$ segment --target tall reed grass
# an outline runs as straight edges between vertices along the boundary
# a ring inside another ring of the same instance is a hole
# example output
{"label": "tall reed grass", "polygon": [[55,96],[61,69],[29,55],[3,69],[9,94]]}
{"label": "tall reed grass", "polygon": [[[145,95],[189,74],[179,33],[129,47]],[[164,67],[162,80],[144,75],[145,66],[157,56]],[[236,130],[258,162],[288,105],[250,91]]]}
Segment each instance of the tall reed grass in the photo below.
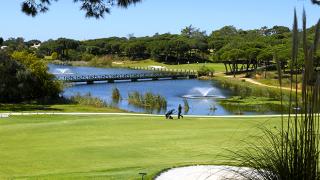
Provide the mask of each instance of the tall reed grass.
{"label": "tall reed grass", "polygon": [[[237,160],[241,166],[251,167],[255,170],[254,174],[252,171],[240,172],[238,173],[247,179],[283,180],[320,180],[319,167],[319,127],[320,89],[320,73],[315,71],[314,62],[319,42],[320,32],[320,21],[317,23],[313,43],[309,43],[307,36],[306,19],[305,10],[303,13],[303,30],[299,33],[297,16],[295,11],[294,16],[292,48],[291,72],[295,72],[299,69],[297,60],[299,47],[299,40],[302,39],[304,55],[304,62],[302,96],[298,95],[297,83],[291,83],[291,91],[289,95],[289,99],[290,107],[288,111],[288,118],[282,117],[281,123],[281,127],[277,129],[264,128],[264,134],[257,144],[250,144],[250,148],[234,153],[233,159]],[[297,75],[292,73],[290,82],[297,82],[298,78]],[[279,83],[282,84],[280,78]],[[298,104],[301,100],[301,105]]]}
{"label": "tall reed grass", "polygon": [[156,110],[160,111],[163,109],[164,111],[167,107],[167,103],[166,98],[158,94],[154,94],[150,92],[148,92],[144,94],[140,94],[140,93],[136,91],[134,92],[129,93],[128,97],[128,101],[129,103],[139,107],[142,107],[151,110]]}
{"label": "tall reed grass", "polygon": [[121,97],[121,96],[120,92],[118,88],[113,88],[112,93],[112,98],[113,102],[118,103],[120,101]]}
{"label": "tall reed grass", "polygon": [[187,98],[185,98],[183,99],[184,105],[184,113],[187,114],[189,112],[190,108]]}
{"label": "tall reed grass", "polygon": [[84,105],[96,107],[100,108],[101,107],[108,107],[108,104],[102,100],[98,98],[94,97],[89,93],[84,95],[80,95],[79,93],[74,96],[73,96],[70,98],[71,102],[76,103],[82,105]]}

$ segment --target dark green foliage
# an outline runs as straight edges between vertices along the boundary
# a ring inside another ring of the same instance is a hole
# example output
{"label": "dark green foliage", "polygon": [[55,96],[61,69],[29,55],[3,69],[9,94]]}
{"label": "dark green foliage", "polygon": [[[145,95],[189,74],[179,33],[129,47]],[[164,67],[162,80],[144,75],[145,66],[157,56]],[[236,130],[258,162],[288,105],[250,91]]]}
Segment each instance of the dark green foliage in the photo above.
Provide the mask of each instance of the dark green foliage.
{"label": "dark green foliage", "polygon": [[22,50],[27,48],[26,44],[25,43],[24,38],[20,37],[16,38],[10,38],[4,41],[3,44],[4,46],[8,46],[5,50],[10,53],[11,53],[16,50]]}
{"label": "dark green foliage", "polygon": [[35,84],[37,82],[36,81],[33,77],[30,71],[29,71],[21,64],[16,61],[12,60],[7,56],[0,54],[0,78],[0,92],[0,102],[18,102],[27,99],[32,99],[34,95],[30,92],[29,91],[33,88],[29,85]]}
{"label": "dark green foliage", "polygon": [[[56,40],[49,40],[45,42],[42,43],[39,49],[40,52],[48,56],[55,52],[58,53],[58,58],[61,60],[71,60],[69,59],[77,60],[81,60],[76,58],[82,57],[80,56],[82,55],[78,51],[80,48],[80,42],[75,40],[63,38],[60,38]],[[71,50],[77,50],[75,51],[77,52],[73,51]]]}
{"label": "dark green foliage", "polygon": [[4,41],[4,40],[1,36],[0,38],[0,46],[2,46]]}
{"label": "dark green foliage", "polygon": [[0,102],[18,102],[43,99],[52,99],[57,98],[60,92],[60,85],[52,80],[54,79],[53,75],[49,75],[46,71],[35,71],[31,69],[25,64],[19,61],[19,62],[6,55],[7,54],[0,53],[0,78],[0,96]]}
{"label": "dark green foliage", "polygon": [[[60,38],[56,40],[50,40],[43,42],[37,53],[39,57],[44,56],[50,56],[53,52],[57,52],[59,56],[58,59],[67,61],[80,60],[89,61],[91,56],[103,56],[107,55],[134,60],[153,59],[170,64],[179,64],[216,61],[233,60],[231,61],[244,60],[257,61],[260,66],[268,65],[275,62],[273,56],[277,56],[282,63],[281,68],[291,68],[288,62],[291,58],[290,47],[292,33],[287,27],[281,26],[275,26],[271,28],[263,27],[259,29],[249,30],[244,31],[231,26],[226,26],[218,30],[213,31],[209,36],[203,31],[190,25],[182,30],[180,34],[156,34],[150,37],[134,37],[126,38],[114,37],[81,41],[71,40],[73,39]],[[10,39],[4,42],[4,44],[14,44],[13,50],[17,49],[26,48],[26,43],[20,38],[15,39]],[[299,65],[303,66],[303,56],[299,55],[298,59]],[[312,34],[315,34],[311,27],[308,31]],[[320,59],[320,51],[315,58]],[[304,51],[299,46],[299,51]]]}

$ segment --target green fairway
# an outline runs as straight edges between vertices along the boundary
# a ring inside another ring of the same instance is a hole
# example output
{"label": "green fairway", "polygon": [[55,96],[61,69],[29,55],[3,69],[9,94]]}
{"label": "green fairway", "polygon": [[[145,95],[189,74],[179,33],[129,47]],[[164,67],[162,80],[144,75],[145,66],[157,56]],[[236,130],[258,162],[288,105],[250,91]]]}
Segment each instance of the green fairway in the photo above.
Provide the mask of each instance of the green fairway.
{"label": "green fairway", "polygon": [[175,166],[198,164],[233,164],[230,160],[223,156],[228,154],[228,150],[237,150],[242,148],[244,144],[240,141],[256,137],[260,132],[259,127],[266,125],[276,128],[280,123],[279,118],[186,118],[182,120],[166,120],[162,117],[116,116],[112,115],[106,116],[69,116],[65,115],[43,116],[16,116],[0,119],[0,179],[11,179],[15,178],[32,179],[141,179],[138,172],[148,172],[148,180],[161,170]]}

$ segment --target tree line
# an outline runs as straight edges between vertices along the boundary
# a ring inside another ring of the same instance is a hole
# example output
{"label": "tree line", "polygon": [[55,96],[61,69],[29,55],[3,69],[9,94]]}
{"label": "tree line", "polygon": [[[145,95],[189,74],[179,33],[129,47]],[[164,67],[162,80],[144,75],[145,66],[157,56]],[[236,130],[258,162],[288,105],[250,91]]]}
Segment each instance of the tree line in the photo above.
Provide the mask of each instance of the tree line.
{"label": "tree line", "polygon": [[[181,30],[181,34],[172,34],[168,33],[162,34],[157,33],[153,36],[139,37],[129,36],[131,37],[113,37],[80,41],[72,39],[62,38],[42,42],[39,48],[33,50],[38,57],[42,58],[47,56],[64,61],[79,61],[77,60],[90,61],[95,57],[108,55],[135,60],[151,59],[170,64],[178,64],[204,62],[219,62],[227,60],[235,61],[238,60],[245,60],[256,61],[261,64],[267,62],[273,61],[275,58],[284,64],[290,59],[292,32],[288,27],[282,26],[275,26],[271,28],[263,27],[259,29],[249,30],[238,29],[233,26],[225,26],[218,30],[212,31],[209,35],[204,31],[190,25]],[[33,40],[24,42],[23,38],[11,38],[0,43],[3,45],[8,46],[7,51],[21,50],[27,48],[36,43],[41,43],[37,40]],[[302,64],[303,58],[299,56],[300,64]],[[309,28],[311,36],[314,30]]]}

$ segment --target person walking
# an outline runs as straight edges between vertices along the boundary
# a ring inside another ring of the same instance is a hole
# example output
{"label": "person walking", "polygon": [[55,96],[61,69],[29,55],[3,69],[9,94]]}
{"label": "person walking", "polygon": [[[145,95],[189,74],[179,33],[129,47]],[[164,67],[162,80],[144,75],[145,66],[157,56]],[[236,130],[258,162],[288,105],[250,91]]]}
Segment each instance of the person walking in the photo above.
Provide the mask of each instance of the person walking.
{"label": "person walking", "polygon": [[181,114],[182,112],[182,108],[181,104],[179,104],[178,109],[178,118],[179,120],[181,116],[183,119],[183,115]]}

